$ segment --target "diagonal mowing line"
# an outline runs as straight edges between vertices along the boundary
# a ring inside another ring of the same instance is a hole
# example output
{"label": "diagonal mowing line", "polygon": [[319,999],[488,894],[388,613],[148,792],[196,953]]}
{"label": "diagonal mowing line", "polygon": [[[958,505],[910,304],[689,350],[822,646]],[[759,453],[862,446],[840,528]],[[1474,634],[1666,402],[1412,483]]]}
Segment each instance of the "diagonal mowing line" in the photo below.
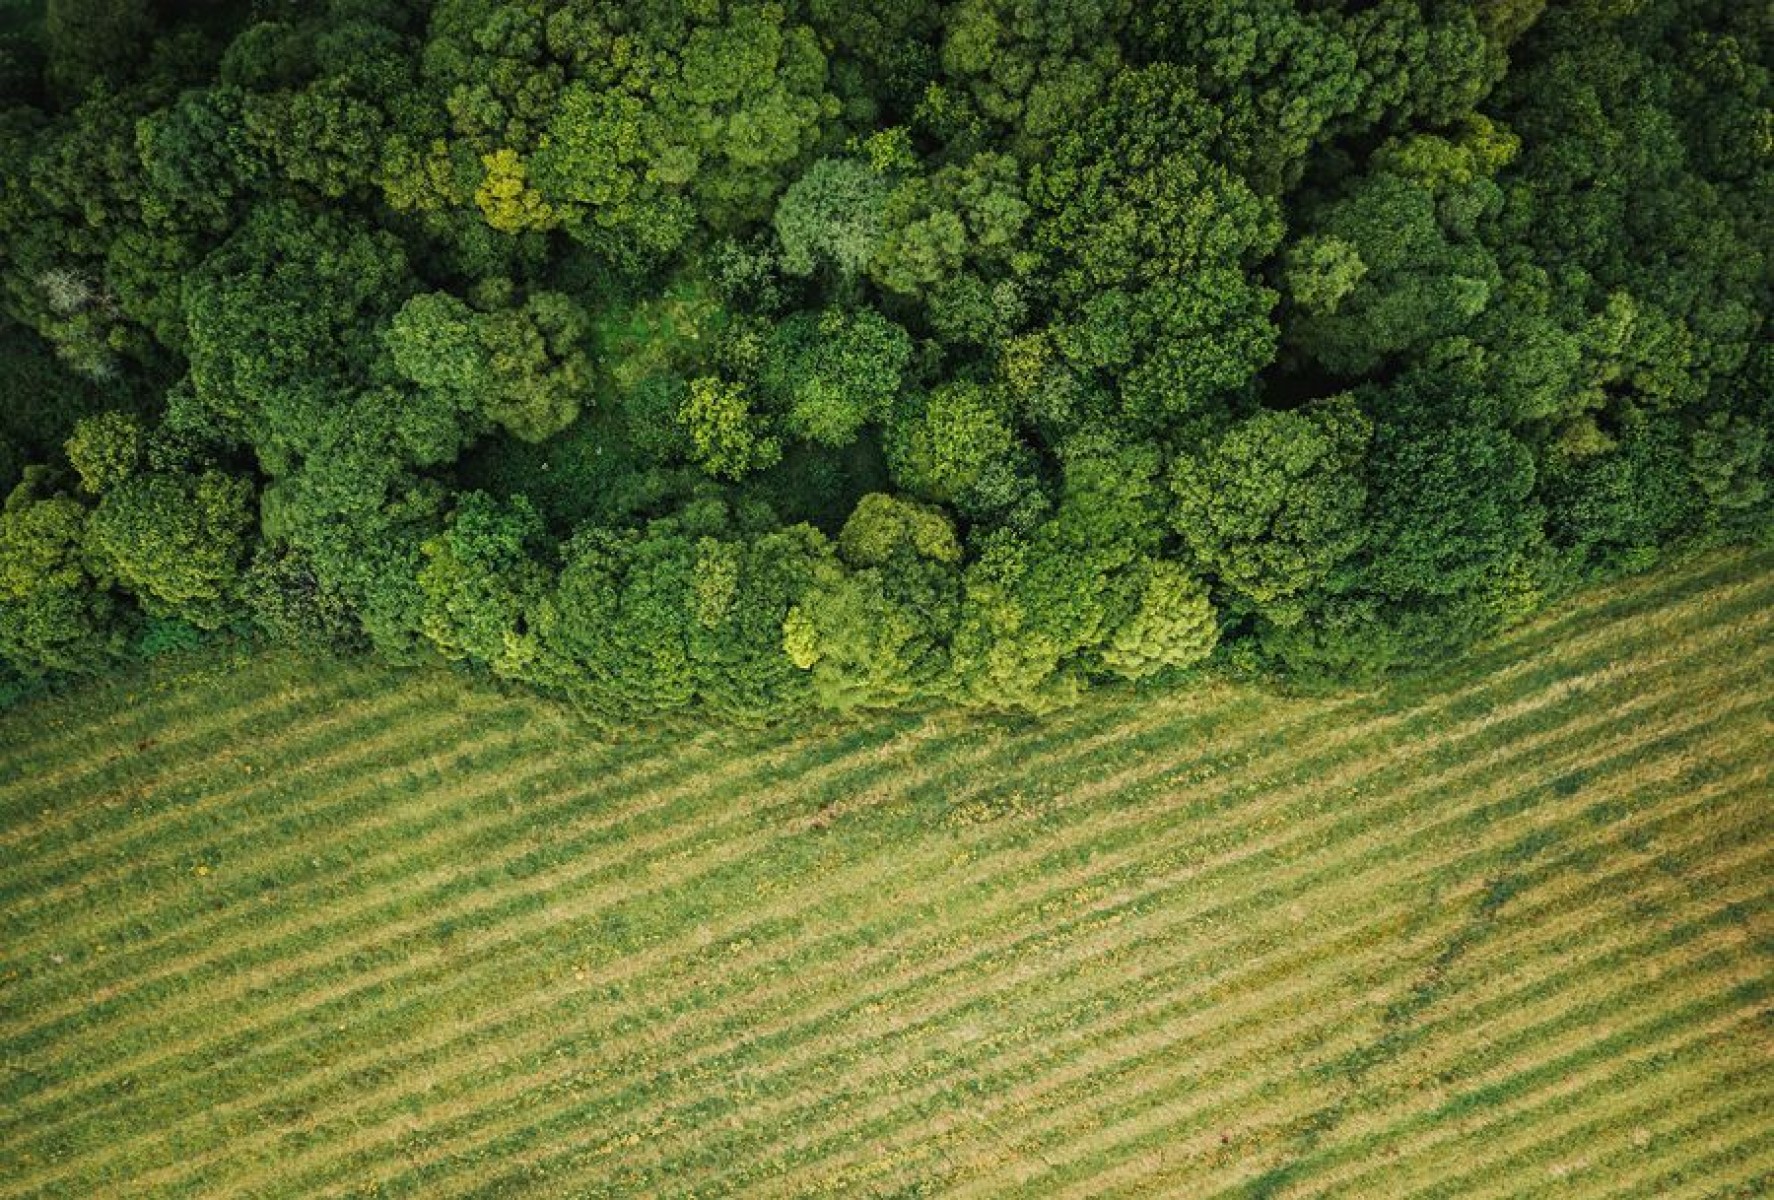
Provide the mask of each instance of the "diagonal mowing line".
{"label": "diagonal mowing line", "polygon": [[[254,688],[244,696],[229,695],[230,705],[209,722],[188,720],[222,693],[222,681],[211,681],[186,689],[175,702],[145,705],[125,696],[116,702],[123,706],[109,717],[93,721],[77,719],[64,736],[44,737],[43,723],[68,724],[46,708],[28,708],[0,716],[0,726],[17,725],[30,752],[6,756],[5,778],[0,783],[0,812],[54,785],[79,777],[82,772],[101,774],[111,763],[91,763],[91,749],[107,740],[134,745],[150,732],[169,732],[144,756],[155,762],[213,733],[243,712],[248,720],[280,702],[293,705],[341,694],[374,678],[369,672],[351,671],[290,681],[274,670],[258,670],[250,676]],[[49,703],[69,708],[69,700],[59,699]],[[237,685],[238,675],[224,682]]]}
{"label": "diagonal mowing line", "polygon": [[[1666,977],[1681,973],[1691,976],[1702,970],[1710,971],[1708,978],[1732,977],[1740,968],[1735,959],[1736,942],[1717,927],[1716,908],[1712,914],[1689,922],[1706,930],[1703,937],[1673,943],[1653,932],[1646,940],[1666,945],[1657,961]],[[1233,1194],[1244,1196],[1263,1194],[1260,1180],[1268,1176],[1252,1178],[1247,1174],[1242,1180],[1221,1176],[1214,1195]],[[1247,1135],[1261,1132],[1265,1124],[1278,1129],[1284,1123],[1272,1114],[1267,1117],[1251,1116],[1241,1120],[1240,1143],[1250,1140]],[[1498,1074],[1510,1078],[1522,1078],[1544,1069],[1510,1061],[1499,1067]],[[1526,1039],[1528,1050],[1541,1050],[1543,1059],[1551,1051],[1530,1038]],[[1702,1036],[1683,1026],[1674,1033],[1700,1041]],[[1093,1180],[1095,1186],[1091,1194],[1103,1194],[1103,1180],[1098,1177]],[[1289,1183],[1311,1178],[1310,1174],[1295,1174],[1288,1179]],[[1626,1003],[1633,999],[1631,992],[1621,996],[1617,993],[1612,998]],[[1357,1188],[1358,1194],[1373,1194],[1373,1185]],[[1386,1194],[1396,1194],[1396,1187],[1386,1188]],[[1549,1023],[1556,1025],[1559,1018],[1556,1013]],[[1394,1164],[1388,1163],[1385,1169],[1391,1170]]]}
{"label": "diagonal mowing line", "polygon": [[[1213,1053],[1190,1058],[1189,1090],[1196,1092],[1208,1076],[1209,1061],[1226,1062],[1221,1075],[1243,1060],[1273,1056],[1265,1047],[1287,1042],[1290,1028],[1322,1029],[1338,1025],[1338,1014],[1325,1011],[1325,979],[1299,970],[1335,950],[1339,972],[1360,980],[1367,971],[1346,967],[1347,956],[1336,948],[1342,941],[1371,942],[1368,931],[1390,929],[1394,913],[1406,905],[1392,904],[1386,912],[1373,914],[1357,929],[1340,932],[1337,943],[1298,947],[1284,940],[1282,949],[1265,953],[1266,960],[1283,954],[1288,965],[1278,973],[1286,987],[1270,986],[1256,994],[1233,978],[1255,972],[1266,978],[1279,971],[1242,956],[1237,945],[1225,948],[1225,957],[1241,966],[1202,985],[1189,970],[1171,965],[1149,990],[1160,993],[1133,1008],[1105,1001],[1100,1007],[1118,1014],[1113,1030],[1074,1030],[1062,1024],[1051,1031],[1018,1024],[1019,1037],[1027,1031],[1027,1040],[1058,1039],[1038,1052],[1042,1063],[1070,1062],[1056,1077],[1051,1066],[1038,1087],[1006,1095],[1000,1105],[1027,1114],[1037,1096],[1050,1097],[1059,1087],[1085,1086],[1092,1080],[1111,1073],[1122,1090],[1139,1081],[1142,1072],[1115,1072],[1101,1061],[1078,1061],[1076,1055],[1112,1038],[1138,1039],[1116,1056],[1121,1061],[1137,1061],[1151,1048],[1163,1047],[1170,1059],[1185,1045],[1200,1044]],[[1410,955],[1400,955],[1397,945],[1384,940],[1368,945],[1363,961],[1405,959],[1394,962],[1388,976],[1402,979],[1414,971]],[[1084,1122],[1056,1097],[1042,1102],[1038,1111],[1058,1114],[1045,1128],[1055,1131],[1070,1123],[1104,1125],[1103,1121]],[[1564,894],[1537,899],[1537,909],[1573,903],[1601,885],[1595,881],[1588,881]],[[1207,997],[1233,988],[1239,997],[1236,1012],[1219,1005],[1201,1008],[1190,997]],[[1013,1064],[993,1062],[998,1074],[1007,1081],[1034,1077],[1026,1060]],[[1243,1041],[1229,1042],[1215,1035],[1218,1027],[1236,1021],[1252,1031]],[[1389,985],[1370,980],[1348,1003],[1358,1009],[1369,1005],[1375,990]],[[1191,1096],[1195,1107],[1231,1108],[1224,1092],[1218,1097]],[[1267,1089],[1269,1084],[1240,1071],[1230,1077],[1233,1084]],[[1439,924],[1434,929],[1413,931],[1409,937],[1425,946],[1443,930]],[[1172,994],[1161,980],[1179,974],[1185,993]],[[1291,1015],[1291,1021],[1256,1020],[1270,1009]],[[1585,921],[1584,913],[1568,913],[1554,925]],[[1359,1045],[1360,1030],[1345,1033],[1350,1046]],[[1161,1064],[1143,1076],[1174,1074]],[[917,1166],[916,1160],[904,1165],[896,1180]],[[1027,1138],[1033,1131],[1019,1119],[1018,1130]],[[927,1135],[926,1128],[913,1128],[907,1136]],[[1188,1019],[1179,1026],[1173,1016],[1185,1013]],[[1106,1106],[1113,1098],[1104,1094],[1096,1102]],[[1043,1194],[1055,1194],[1050,1183]]]}
{"label": "diagonal mowing line", "polygon": [[[291,968],[288,962],[272,963],[258,975],[249,977],[246,986],[262,987],[275,981]],[[349,954],[354,947],[326,946],[309,957],[321,956],[330,961]],[[781,757],[784,752],[784,747],[775,746],[760,757],[760,761],[767,761],[775,757]],[[391,927],[384,925],[377,927],[373,935],[379,938],[386,938],[391,935]],[[438,919],[447,919],[447,915],[434,910],[428,913],[426,920],[433,922]],[[652,807],[657,808],[668,799],[658,796],[652,796],[648,799],[653,802]],[[679,788],[674,790],[669,799],[676,799],[687,793],[690,789]],[[222,981],[237,989],[242,985],[240,980],[231,979]],[[372,990],[374,982],[365,984],[357,990],[363,991]],[[125,1065],[120,1069],[126,1070],[141,1065],[133,1062]],[[172,1051],[165,1047],[161,1047],[163,1057]],[[89,1086],[96,1087],[101,1081],[89,1081]],[[622,866],[628,861],[624,859],[614,865]],[[456,873],[453,868],[444,873],[452,875]],[[139,1104],[141,1096],[131,1098]],[[597,824],[595,818],[587,824]],[[531,892],[538,890],[532,887]],[[608,873],[607,869],[600,873]]]}
{"label": "diagonal mowing line", "polygon": [[[1387,920],[1391,920],[1391,914],[1393,914],[1393,911],[1386,911],[1381,915]],[[1334,879],[1337,877],[1336,872],[1332,872],[1328,875]],[[1176,998],[1169,998],[1169,1003],[1176,1003]],[[1248,961],[1253,963],[1259,961],[1252,959]],[[1289,945],[1288,950],[1293,950],[1293,946]],[[1209,984],[1212,985],[1212,983]],[[1199,991],[1199,989],[1196,990]],[[1192,994],[1192,992],[1189,993]]]}
{"label": "diagonal mowing line", "polygon": [[[357,991],[373,991],[373,983],[362,983],[362,980],[357,980],[357,983],[360,983],[360,987],[357,987]],[[842,767],[851,760],[842,760],[838,763],[827,763],[827,765],[821,765],[820,770],[828,769],[828,767]],[[140,1101],[140,1097],[133,1097],[137,1102]],[[258,1049],[265,1049],[267,1048],[262,1046]],[[866,751],[866,753],[873,753],[873,751]],[[375,981],[380,983],[380,979]],[[532,889],[532,891],[536,891],[536,889]],[[497,966],[497,962],[495,962],[495,966]],[[309,1001],[313,1001],[311,997]],[[910,747],[906,748],[910,750]],[[862,754],[858,755],[862,757]]]}
{"label": "diagonal mowing line", "polygon": [[[208,910],[153,937],[133,943],[126,955],[114,957],[108,964],[113,973],[128,973],[130,985],[116,994],[124,997],[159,979],[187,976],[223,956],[241,958],[242,940],[226,936],[236,926],[251,926],[259,917],[252,911],[221,914]],[[459,778],[444,796],[465,796],[460,818],[454,809],[436,813],[436,793],[413,797],[415,804],[432,810],[419,826],[449,818],[449,846],[471,847],[479,836],[519,820],[511,809],[473,812],[495,792],[509,794],[558,781],[590,767],[583,760],[563,758],[570,750],[557,745],[516,773],[501,775],[490,789],[461,790],[463,785],[504,767],[503,759],[479,767],[465,780]],[[316,869],[301,880],[315,888],[336,889],[374,879],[374,869],[404,861],[430,844],[416,837],[389,837],[380,852],[353,857],[353,873],[342,877]],[[598,762],[601,786],[593,791],[565,794],[557,808],[568,808],[633,782],[650,783],[650,778],[633,779],[634,768],[659,764],[650,746],[638,746],[615,771],[612,763]],[[255,853],[228,859],[231,873],[245,875],[270,869],[308,834],[298,826],[285,841],[254,840]],[[331,817],[367,806],[373,811],[393,786],[355,790],[338,803],[303,814],[311,820]],[[363,812],[353,829],[362,834],[385,828],[405,809]],[[166,946],[180,940],[196,941],[201,949],[197,958],[160,958]],[[116,925],[84,934],[91,940],[115,939],[114,929],[129,925],[131,914],[116,914]],[[489,747],[523,753],[524,743],[517,739],[504,746],[483,739],[468,749],[477,754]],[[305,895],[299,882],[281,890],[281,896],[294,904]],[[302,928],[311,932],[339,910],[332,908],[318,914]],[[404,762],[381,774],[383,778],[411,770],[411,762]],[[673,762],[672,770],[701,761],[686,754]],[[39,1022],[71,1012],[48,1013],[38,1010]],[[530,810],[522,818],[540,815]]]}
{"label": "diagonal mowing line", "polygon": [[[1451,1184],[1495,1174],[1500,1169],[1519,1171],[1559,1148],[1551,1143],[1562,1140],[1573,1146],[1593,1146],[1597,1137],[1610,1125],[1647,1118],[1658,1112],[1683,1111],[1685,1103],[1716,1095],[1741,1085],[1752,1085],[1765,1077],[1766,1063],[1708,1063],[1688,1077],[1659,1071],[1641,1086],[1635,1083],[1623,1085],[1607,1079],[1590,1083],[1589,1092],[1602,1087],[1602,1096],[1581,1095],[1569,1102],[1579,1104],[1586,1100],[1603,1100],[1618,1105],[1596,1114],[1588,1104],[1573,1112],[1567,1111],[1559,1122],[1537,1131],[1529,1143],[1511,1143],[1518,1151],[1505,1166],[1493,1161],[1447,1178]],[[1664,1053],[1680,1053],[1695,1046],[1703,1048],[1712,1039],[1748,1033],[1759,1019],[1754,1012],[1736,1011],[1709,1023],[1692,1038],[1692,1044],[1666,1048],[1657,1042],[1647,1048]],[[1493,1184],[1475,1195],[1488,1197],[1509,1191],[1509,1183]],[[1415,1189],[1410,1195],[1421,1196],[1434,1184]],[[1668,1085],[1674,1094],[1661,1090]]]}
{"label": "diagonal mowing line", "polygon": [[[1581,879],[1573,882],[1567,881],[1565,888],[1550,895],[1536,896],[1530,911],[1536,913],[1543,912],[1549,907],[1586,900],[1611,883],[1611,876],[1600,879]],[[1573,925],[1581,926],[1584,922],[1598,922],[1600,920],[1580,909],[1535,930],[1535,940],[1542,940],[1568,933]],[[1064,1119],[1078,1115],[1071,1109],[1052,1102],[1043,1107],[1050,1112],[1057,1112]],[[1117,1076],[1119,1083],[1124,1091],[1133,1081],[1133,1076]],[[1216,1019],[1217,1013],[1210,1012],[1196,1021]],[[1671,819],[1668,814],[1658,814],[1656,820],[1662,823]],[[1172,1007],[1181,1007],[1180,1002],[1174,997],[1166,1002]],[[1058,1128],[1058,1122],[1051,1122],[1041,1128],[1053,1130]],[[1579,824],[1585,818],[1585,814],[1579,814],[1571,819]],[[1396,906],[1379,915],[1389,919]],[[1711,835],[1703,835],[1695,842],[1707,843]],[[1111,1097],[1103,1096],[1098,1098],[1099,1103],[1107,1103]],[[1399,973],[1408,970],[1408,964],[1400,964]],[[1265,1035],[1270,1027],[1265,1023],[1260,1028]],[[1164,1031],[1174,1036],[1176,1031],[1174,1026]],[[1228,954],[1236,959],[1238,955],[1229,949]],[[1565,857],[1573,857],[1577,852],[1572,850]],[[1025,1134],[1033,1132],[1028,1127],[1023,1126]],[[1050,1085],[1043,1085],[1042,1094],[1046,1092]],[[1308,977],[1302,982],[1309,984],[1313,981]],[[1196,1097],[1196,1107],[1200,1108],[1200,1100]],[[1744,857],[1755,857],[1754,851]],[[1696,805],[1692,804],[1685,811],[1690,811]],[[1542,983],[1535,983],[1533,987],[1541,987]],[[1518,985],[1517,994],[1524,990]],[[1590,960],[1598,956],[1591,953]],[[1312,1019],[1309,1011],[1306,1019]],[[1225,1049],[1226,1045],[1215,1043]],[[1302,952],[1302,957],[1311,958]],[[1626,873],[1618,870],[1615,874]]]}
{"label": "diagonal mowing line", "polygon": [[[1610,1186],[1610,1200],[1637,1195],[1663,1200],[1686,1200],[1764,1197],[1774,1189],[1774,1133],[1766,1117],[1774,1103],[1774,1090],[1768,1086],[1766,1069],[1748,1072],[1742,1097],[1682,1110],[1665,1110],[1661,1120],[1649,1118],[1644,1125],[1654,1145],[1680,1147],[1686,1156],[1674,1167],[1667,1166],[1667,1156],[1657,1153],[1632,1173]],[[1710,1133],[1709,1153],[1695,1154],[1695,1142]],[[1662,1174],[1650,1175],[1661,1167]]]}
{"label": "diagonal mowing line", "polygon": [[[1659,1040],[1687,1034],[1698,1020],[1741,1023],[1755,1019],[1755,1012],[1734,1003],[1732,982],[1741,980],[1742,962],[1730,959],[1709,974],[1697,975],[1689,980],[1698,989],[1717,985],[1717,990],[1671,1010],[1662,994],[1644,995],[1640,989],[1626,995],[1625,1001],[1646,1010],[1637,1020],[1623,1026],[1616,1022],[1602,1035],[1576,1051],[1567,1051],[1562,1058],[1545,1059],[1526,1067],[1512,1065],[1508,1073],[1496,1072],[1505,1083],[1520,1077],[1555,1077],[1500,1111],[1489,1114],[1483,1122],[1467,1124],[1468,1129],[1487,1131],[1487,1145],[1505,1145],[1519,1153],[1511,1155],[1511,1161],[1557,1136],[1562,1127],[1552,1123],[1538,1124],[1521,1132],[1512,1142],[1500,1142],[1500,1127],[1518,1126],[1551,1105],[1559,1105],[1567,1122],[1584,1120],[1583,1114],[1570,1111],[1582,1093],[1606,1085],[1618,1092],[1622,1079],[1640,1061],[1661,1056]],[[1576,1080],[1558,1080],[1556,1074],[1587,1059],[1602,1060]],[[1468,1181],[1494,1167],[1481,1163],[1458,1175],[1438,1173],[1448,1181]],[[1694,1037],[1693,1045],[1705,1047],[1717,1037]],[[1412,1164],[1405,1180],[1420,1176],[1422,1168]]]}
{"label": "diagonal mowing line", "polygon": [[[955,767],[952,764],[949,768],[953,773],[955,769],[956,770],[962,770],[962,767]],[[458,1040],[464,1040],[462,1039],[468,1036],[463,1034],[463,1038],[458,1038]],[[1125,730],[1125,726],[1123,726],[1123,730]]]}
{"label": "diagonal mowing line", "polygon": [[[1424,1012],[1446,994],[1448,973],[1495,931],[1499,913],[1508,907],[1513,894],[1531,872],[1512,866],[1506,874],[1488,884],[1486,892],[1454,937],[1450,939],[1409,994],[1386,1009],[1378,1038],[1323,1068],[1336,1079],[1328,1100],[1304,1120],[1304,1128],[1286,1153],[1284,1162],[1241,1185],[1240,1192],[1250,1200],[1272,1200],[1317,1156],[1323,1137],[1334,1134],[1358,1099],[1376,1065],[1396,1061],[1413,1046],[1420,1045],[1426,1030],[1420,1019]],[[1506,856],[1510,861],[1543,853],[1547,843],[1539,831],[1529,831]]]}
{"label": "diagonal mowing line", "polygon": [[[1136,1169],[1150,1163],[1137,1163],[1110,1175],[1100,1174],[1085,1182],[1091,1186],[1086,1195],[1149,1194],[1155,1189],[1164,1189],[1168,1184]],[[1705,1044],[1709,1039],[1732,1031],[1746,1019],[1744,1013],[1728,1013],[1701,1027],[1686,1026],[1669,1032],[1654,1048],[1664,1052],[1678,1052]],[[1208,1190],[1195,1189],[1197,1194],[1219,1198],[1245,1198],[1262,1193],[1252,1173],[1261,1168],[1247,1162],[1244,1170],[1235,1173],[1217,1172]],[[1270,1113],[1232,1126],[1234,1142],[1245,1145],[1271,1130],[1279,1130],[1287,1124],[1285,1115]],[[1398,1182],[1374,1182],[1356,1195],[1401,1195]],[[1490,1157],[1483,1161],[1495,1164],[1500,1157],[1486,1141],[1473,1139]],[[1469,1143],[1458,1161],[1470,1161],[1476,1147]],[[1289,1184],[1310,1189],[1310,1178]],[[1429,1168],[1442,1178],[1442,1166],[1431,1164]],[[1517,1160],[1509,1159],[1511,1170]],[[1172,1144],[1166,1150],[1179,1149]],[[1390,1163],[1380,1169],[1390,1169]]]}
{"label": "diagonal mowing line", "polygon": [[[429,751],[423,758],[400,762],[366,775],[358,771],[356,777],[366,789],[356,794],[370,800],[383,799],[418,772],[441,778],[446,771],[487,752],[522,751],[528,744],[522,732],[506,732],[497,737],[483,737],[477,742],[457,741],[442,749]],[[86,932],[89,937],[95,933],[88,926],[52,924],[52,914],[46,915],[37,939],[27,940],[11,948],[17,962],[29,954],[46,954],[53,945],[67,943],[75,933]],[[68,1009],[47,1011],[35,1010],[36,1023],[8,1032],[8,1038],[31,1036],[41,1029],[70,1014]],[[336,771],[350,772],[358,765],[356,752],[347,758],[328,755],[311,763],[323,778]],[[232,831],[244,836],[278,821],[283,815],[271,808],[260,813],[259,819],[238,822]],[[132,977],[132,990],[138,990],[179,970],[176,964],[167,964]],[[123,931],[133,923],[130,917],[125,916],[97,929],[95,940],[121,940]],[[152,871],[157,865],[155,859],[136,863],[137,872]],[[365,821],[387,820],[388,814],[364,813]],[[376,743],[355,742],[353,750],[369,746],[373,755]],[[22,1004],[22,999],[9,999],[8,1008]],[[235,869],[244,869],[249,863],[231,863]],[[74,898],[82,903],[91,902],[84,895]],[[263,859],[249,865],[263,867]]]}
{"label": "diagonal mowing line", "polygon": [[[59,768],[32,773],[8,790],[7,805],[40,806],[47,799],[71,790],[90,792],[105,777],[138,768],[152,768],[174,760],[192,759],[195,751],[210,752],[235,740],[242,728],[281,721],[291,714],[325,709],[357,697],[359,687],[371,686],[375,681],[354,676],[339,680],[308,684],[272,693],[249,704],[220,710],[212,718],[178,725],[176,734],[163,724],[150,727],[165,735],[156,737],[156,745],[141,755],[120,746],[110,757],[96,761],[89,755],[67,757]],[[17,845],[24,836],[74,828],[74,822],[94,814],[90,804],[61,813],[60,821],[9,828],[0,846]],[[54,810],[40,810],[47,816],[57,815]],[[197,763],[203,761],[202,753],[194,755]],[[379,687],[368,694],[385,694]]]}
{"label": "diagonal mowing line", "polygon": [[[1487,986],[1472,1003],[1440,1017],[1436,1031],[1455,1043],[1425,1056],[1414,1068],[1414,1073],[1430,1073],[1433,1064],[1442,1064],[1438,1076],[1460,1068],[1447,1060],[1447,1053],[1471,1055],[1470,1043],[1487,1046],[1487,1057],[1499,1057],[1496,1039],[1509,1029],[1511,1042],[1522,1041],[1521,1027],[1541,1020],[1544,1009],[1557,1006],[1551,1025],[1536,1025],[1541,1032],[1578,1025],[1578,1040],[1588,1039],[1586,1011],[1572,1009],[1564,992],[1547,990],[1553,981],[1571,981],[1569,972],[1534,979],[1530,987],[1521,983],[1522,971],[1507,972],[1508,987]],[[1383,1141],[1394,1156],[1406,1145],[1433,1144],[1450,1136],[1453,1127],[1443,1122],[1495,1087],[1498,1067],[1461,1079],[1459,1094],[1430,1110],[1411,1109],[1387,1122],[1376,1112],[1357,1136],[1338,1145],[1314,1166],[1318,1186],[1332,1186],[1346,1179],[1358,1178],[1363,1165],[1355,1156],[1371,1153]],[[1585,946],[1581,960],[1614,978],[1624,965],[1641,966],[1624,960],[1616,946],[1626,933],[1598,946]],[[1760,867],[1767,850],[1754,846],[1736,859],[1725,859],[1696,878],[1711,883],[1719,874],[1739,870],[1747,859]],[[1662,940],[1698,933],[1690,924],[1679,924],[1671,930],[1653,929],[1649,935]],[[1522,954],[1541,954],[1550,949],[1544,936]],[[1611,910],[1593,919],[1598,928],[1618,921]],[[1412,1133],[1416,1140],[1403,1144],[1397,1139]],[[1406,1090],[1407,1078],[1394,1085],[1394,1090]],[[1695,897],[1695,902],[1713,902],[1711,897]],[[1633,893],[1635,905],[1646,892]],[[1675,890],[1676,886],[1665,881],[1662,889]],[[1587,969],[1578,979],[1591,977]]]}
{"label": "diagonal mowing line", "polygon": [[[243,796],[271,794],[284,786],[282,780],[269,773],[246,786],[203,795],[194,802],[179,803],[174,789],[197,782],[215,771],[215,759],[202,758],[171,774],[153,778],[146,786],[167,797],[165,806],[106,831],[103,837],[91,837],[69,844],[60,855],[31,856],[29,871],[10,876],[7,889],[24,892],[23,898],[9,916],[20,917],[48,908],[62,900],[77,883],[46,886],[57,874],[99,857],[132,853],[182,822],[190,822],[240,801]],[[298,747],[325,743],[330,736],[349,735],[375,721],[393,721],[424,707],[422,698],[409,692],[382,692],[372,708],[340,708],[325,717],[303,724],[294,736],[278,739],[281,746],[293,740]],[[389,727],[377,736],[335,751],[336,756],[351,759],[382,749],[410,731]],[[442,728],[461,721],[463,715],[452,712],[432,713],[421,728]]]}

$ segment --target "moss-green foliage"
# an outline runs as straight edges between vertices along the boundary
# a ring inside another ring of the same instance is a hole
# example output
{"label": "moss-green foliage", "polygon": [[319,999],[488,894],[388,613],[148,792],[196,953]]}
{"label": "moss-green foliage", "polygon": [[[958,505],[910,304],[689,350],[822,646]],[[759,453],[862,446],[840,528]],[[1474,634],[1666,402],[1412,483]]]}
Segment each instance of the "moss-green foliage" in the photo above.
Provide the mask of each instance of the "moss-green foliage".
{"label": "moss-green foliage", "polygon": [[44,494],[43,480],[30,474],[11,492],[0,515],[0,650],[13,668],[31,676],[54,671],[83,672],[103,666],[122,649],[120,613],[116,598],[90,570],[85,550],[87,511],[79,502],[64,495]]}
{"label": "moss-green foliage", "polygon": [[[208,628],[249,619],[277,638],[461,663],[559,691],[606,715],[707,706],[736,718],[936,701],[1042,709],[1071,701],[1096,678],[1159,674],[1203,659],[1345,677],[1449,652],[1596,575],[1647,567],[1675,547],[1764,535],[1770,523],[1768,49],[1756,6],[1711,0],[1296,3],[1291,0],[890,0],[883,3],[482,0],[314,5],[57,0],[0,61],[0,485],[35,479],[27,542],[59,563],[42,590],[18,586],[14,671],[101,661],[139,613]],[[914,511],[952,531],[953,553],[895,533]]]}

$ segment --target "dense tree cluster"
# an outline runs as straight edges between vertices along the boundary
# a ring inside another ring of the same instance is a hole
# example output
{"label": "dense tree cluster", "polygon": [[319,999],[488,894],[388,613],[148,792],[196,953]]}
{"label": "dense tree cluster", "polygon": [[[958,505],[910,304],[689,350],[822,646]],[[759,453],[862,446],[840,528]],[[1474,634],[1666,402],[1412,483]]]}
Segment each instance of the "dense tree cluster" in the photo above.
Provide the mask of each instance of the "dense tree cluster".
{"label": "dense tree cluster", "polygon": [[54,0],[0,23],[0,654],[9,680],[100,669],[170,629],[245,631],[403,662],[445,660],[545,689],[613,722],[701,708],[741,721],[926,702],[1041,711],[1102,680],[1160,677],[1216,658],[1244,669],[1346,679],[1451,652],[1598,574],[1645,567],[1674,548],[1766,535],[1774,505],[1774,357],[1766,327],[1774,240],[1774,104],[1765,13],[1730,0],[212,0]]}

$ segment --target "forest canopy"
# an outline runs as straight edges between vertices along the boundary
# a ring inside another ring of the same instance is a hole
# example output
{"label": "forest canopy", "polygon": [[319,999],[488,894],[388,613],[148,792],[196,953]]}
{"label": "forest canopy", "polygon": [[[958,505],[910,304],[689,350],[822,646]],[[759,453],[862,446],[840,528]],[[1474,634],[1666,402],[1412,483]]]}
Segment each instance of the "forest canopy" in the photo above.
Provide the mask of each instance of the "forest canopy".
{"label": "forest canopy", "polygon": [[231,632],[405,663],[443,661],[548,691],[612,722],[697,709],[742,722],[932,702],[1039,712],[1106,680],[1159,678],[1209,662],[1298,678],[1349,680],[1447,655],[1587,582],[1690,547],[1767,536],[1774,511],[1774,349],[1768,336],[1774,131],[1766,13],[1735,0],[56,0],[0,14],[0,686],[97,671],[160,646]]}

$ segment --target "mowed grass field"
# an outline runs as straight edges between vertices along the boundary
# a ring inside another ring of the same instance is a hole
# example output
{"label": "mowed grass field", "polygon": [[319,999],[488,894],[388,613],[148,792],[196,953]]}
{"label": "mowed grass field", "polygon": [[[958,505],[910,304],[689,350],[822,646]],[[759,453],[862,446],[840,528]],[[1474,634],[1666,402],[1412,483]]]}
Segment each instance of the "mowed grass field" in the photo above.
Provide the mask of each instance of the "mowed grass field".
{"label": "mowed grass field", "polygon": [[1437,674],[1364,695],[1292,700],[1219,683],[1172,695],[1114,693],[1039,723],[917,716],[774,734],[702,733],[600,743],[555,709],[434,674],[399,674],[272,656],[190,660],[0,716],[0,1197],[583,1196],[1747,1197],[1774,1190],[1774,553],[1732,554],[1588,595]]}

